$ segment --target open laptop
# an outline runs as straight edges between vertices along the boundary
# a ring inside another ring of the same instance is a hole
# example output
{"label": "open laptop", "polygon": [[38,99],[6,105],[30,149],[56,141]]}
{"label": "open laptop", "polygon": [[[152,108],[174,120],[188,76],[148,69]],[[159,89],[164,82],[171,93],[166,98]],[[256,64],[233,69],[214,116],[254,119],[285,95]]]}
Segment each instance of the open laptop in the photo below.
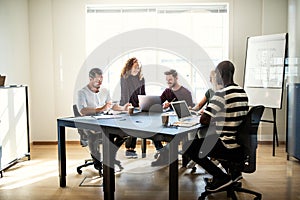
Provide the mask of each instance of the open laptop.
{"label": "open laptop", "polygon": [[186,103],[186,101],[177,101],[175,102],[171,102],[171,105],[174,111],[177,116],[179,121],[174,123],[173,125],[176,126],[190,127],[195,125],[199,123],[199,116],[196,116],[192,115]]}
{"label": "open laptop", "polygon": [[150,95],[138,95],[140,110],[146,112],[163,112],[162,103],[161,105],[161,100],[160,96]]}

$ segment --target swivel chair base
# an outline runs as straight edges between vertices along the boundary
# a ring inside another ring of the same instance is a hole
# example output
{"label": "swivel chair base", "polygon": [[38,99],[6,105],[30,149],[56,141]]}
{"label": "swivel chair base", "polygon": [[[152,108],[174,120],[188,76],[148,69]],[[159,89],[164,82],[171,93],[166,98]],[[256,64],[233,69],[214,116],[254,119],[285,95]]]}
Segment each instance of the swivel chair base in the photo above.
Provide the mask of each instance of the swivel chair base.
{"label": "swivel chair base", "polygon": [[235,192],[241,192],[251,194],[255,196],[254,199],[255,200],[261,200],[262,198],[262,194],[259,193],[254,191],[243,188],[242,187],[242,183],[240,182],[233,182],[232,184],[228,186],[217,191],[212,192],[208,191],[203,192],[199,198],[197,199],[200,200],[205,200],[206,197],[211,194],[216,193],[222,192],[226,191],[227,193],[227,197],[232,199],[233,200],[237,200],[237,196],[236,196]]}
{"label": "swivel chair base", "polygon": [[[77,167],[77,172],[78,174],[82,174],[82,169],[80,168],[86,167],[92,165],[94,165],[94,163],[93,159],[86,159],[84,164]],[[102,164],[101,162],[101,167],[98,169],[97,170],[99,171],[99,175],[101,178],[103,174],[102,173]]]}
{"label": "swivel chair base", "polygon": [[[94,165],[94,163],[93,159],[86,159],[85,162],[86,163],[77,167],[77,172],[78,174],[82,174],[82,169],[80,168],[86,167],[92,165]],[[118,166],[119,170],[121,171],[125,168],[120,164],[122,163],[118,160],[116,160],[115,159],[114,164]],[[101,177],[103,176],[102,169],[103,169],[102,166],[102,161],[101,163],[101,167],[98,168],[100,169],[96,169],[99,171],[99,176]]]}

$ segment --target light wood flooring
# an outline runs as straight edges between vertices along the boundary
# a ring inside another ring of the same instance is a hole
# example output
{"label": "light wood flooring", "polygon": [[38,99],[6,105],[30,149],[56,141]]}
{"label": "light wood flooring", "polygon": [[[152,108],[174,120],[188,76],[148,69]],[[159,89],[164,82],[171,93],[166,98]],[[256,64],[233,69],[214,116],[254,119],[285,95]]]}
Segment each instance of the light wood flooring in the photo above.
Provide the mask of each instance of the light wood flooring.
{"label": "light wood flooring", "polygon": [[[89,154],[87,150],[76,144],[68,144],[67,149],[67,188],[59,188],[57,153],[57,145],[31,145],[31,161],[25,159],[8,169],[3,173],[4,177],[0,179],[0,200],[60,200],[103,199],[103,194],[101,184],[101,179],[97,177],[97,171],[91,166],[84,169],[82,175],[77,174],[76,169],[78,165],[82,164],[84,159],[89,158]],[[258,145],[257,172],[250,174],[243,174],[244,178],[242,182],[245,188],[252,189],[262,193],[264,200],[277,200],[285,199],[296,200],[300,199],[300,162],[294,159],[287,161],[284,144],[276,148],[276,157],[272,156],[272,145]],[[124,156],[124,148],[121,148],[118,153],[118,159],[120,159],[125,169],[121,172],[116,173],[116,187],[115,200],[161,200],[168,199],[168,168],[164,167],[151,167],[150,164],[153,160],[153,155],[154,149],[150,146],[147,150],[147,158],[127,159]],[[198,166],[196,174],[191,174],[189,169],[179,168],[179,192],[180,200],[196,200],[204,189],[205,185],[202,178],[210,176]],[[227,199],[225,193],[210,195],[207,199]],[[253,199],[248,195],[239,195],[239,199]],[[84,186],[79,186],[82,180],[87,177],[83,184]],[[137,148],[139,154],[140,156],[140,148]]]}

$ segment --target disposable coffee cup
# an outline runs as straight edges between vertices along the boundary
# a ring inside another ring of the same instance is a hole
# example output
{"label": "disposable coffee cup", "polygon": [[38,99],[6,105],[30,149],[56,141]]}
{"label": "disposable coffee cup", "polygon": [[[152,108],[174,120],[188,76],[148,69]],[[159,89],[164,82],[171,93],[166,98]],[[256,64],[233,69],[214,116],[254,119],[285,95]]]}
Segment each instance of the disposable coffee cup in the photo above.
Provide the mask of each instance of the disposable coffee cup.
{"label": "disposable coffee cup", "polygon": [[163,114],[162,116],[161,114],[162,124],[163,126],[167,126],[169,122],[169,115],[167,115]]}
{"label": "disposable coffee cup", "polygon": [[129,106],[128,109],[128,113],[129,115],[133,115],[134,111],[134,107],[133,106]]}

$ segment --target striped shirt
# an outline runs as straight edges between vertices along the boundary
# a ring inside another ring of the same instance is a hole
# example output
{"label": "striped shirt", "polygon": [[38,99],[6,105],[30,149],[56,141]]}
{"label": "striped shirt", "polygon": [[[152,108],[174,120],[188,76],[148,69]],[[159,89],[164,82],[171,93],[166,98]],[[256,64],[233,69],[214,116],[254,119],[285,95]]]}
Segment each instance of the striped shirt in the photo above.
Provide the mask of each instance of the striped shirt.
{"label": "striped shirt", "polygon": [[239,146],[236,141],[236,134],[237,128],[241,123],[244,118],[247,114],[249,108],[248,105],[248,98],[243,88],[235,84],[231,84],[220,90],[216,92],[204,112],[211,116],[211,122],[216,123],[216,132],[221,136],[219,136],[226,148],[234,148]]}

